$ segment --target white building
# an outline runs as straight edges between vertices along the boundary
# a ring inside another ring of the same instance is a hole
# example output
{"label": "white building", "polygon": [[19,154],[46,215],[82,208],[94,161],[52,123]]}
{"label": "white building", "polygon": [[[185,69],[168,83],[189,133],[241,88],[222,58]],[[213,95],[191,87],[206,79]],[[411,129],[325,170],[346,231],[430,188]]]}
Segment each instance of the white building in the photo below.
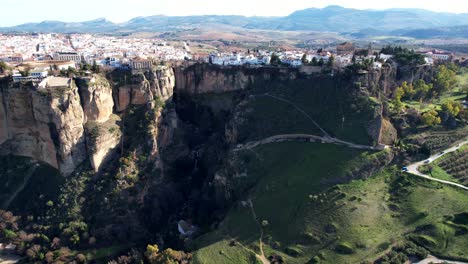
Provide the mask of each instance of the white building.
{"label": "white building", "polygon": [[383,60],[385,62],[389,59],[393,57],[393,55],[389,55],[381,53],[380,55],[379,53],[379,58]]}
{"label": "white building", "polygon": [[133,70],[142,70],[151,69],[153,65],[152,61],[150,60],[146,60],[138,59],[130,62],[130,68]]}
{"label": "white building", "polygon": [[452,58],[452,54],[450,53],[442,52],[432,51],[434,52],[430,52],[426,54],[433,59],[435,61],[450,61]]}
{"label": "white building", "polygon": [[80,63],[83,61],[82,56],[75,52],[59,52],[53,54],[53,60],[60,61],[72,61],[76,63]]}
{"label": "white building", "polygon": [[35,78],[44,78],[48,76],[48,71],[43,69],[37,69],[32,71],[31,70],[30,76],[34,77]]}

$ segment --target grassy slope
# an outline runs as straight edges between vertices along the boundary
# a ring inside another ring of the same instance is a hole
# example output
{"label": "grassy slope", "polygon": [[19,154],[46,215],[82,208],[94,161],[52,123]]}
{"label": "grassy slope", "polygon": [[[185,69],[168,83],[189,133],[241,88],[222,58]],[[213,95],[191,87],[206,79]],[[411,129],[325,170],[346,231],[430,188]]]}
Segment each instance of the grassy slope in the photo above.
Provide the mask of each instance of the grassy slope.
{"label": "grassy slope", "polygon": [[253,137],[264,135],[268,136],[279,133],[308,133],[320,135],[320,131],[314,126],[312,122],[289,103],[269,97],[264,97],[265,93],[290,101],[309,115],[330,134],[339,138],[362,144],[372,144],[372,139],[368,136],[367,129],[370,120],[374,118],[375,101],[365,97],[349,96],[350,88],[345,80],[334,79],[326,77],[316,77],[298,79],[290,82],[274,80],[254,83],[251,92],[257,96],[251,99],[246,107],[247,111],[246,117],[247,121],[241,128],[241,133]]}
{"label": "grassy slope", "polygon": [[[326,210],[327,204],[323,209],[320,205],[316,208],[317,203],[311,201],[310,195],[318,194],[324,189],[333,186],[330,180],[343,175],[348,168],[354,164],[366,159],[367,153],[338,146],[313,143],[306,144],[300,143],[281,143],[262,146],[256,150],[262,162],[254,159],[248,166],[249,177],[258,177],[258,182],[251,194],[246,194],[244,200],[251,198],[256,212],[259,219],[268,221],[265,231],[266,253],[276,252],[289,258],[280,251],[288,247],[296,247],[298,241],[302,239],[304,233],[316,230],[321,230],[318,235],[328,239],[328,235],[323,230],[327,221],[322,221],[309,213],[310,207],[315,211]],[[235,237],[241,244],[250,246],[254,250],[258,247],[259,229],[248,206],[240,205],[230,211],[228,215],[217,231],[206,235],[197,241],[195,247],[201,248],[195,255],[195,262],[202,263],[216,263],[209,260],[213,259],[222,262],[232,258],[238,263],[248,263],[253,254],[240,246],[229,247],[229,241]],[[311,258],[314,251],[315,245],[310,244],[298,247],[301,251],[308,252],[297,258],[291,258],[287,261],[301,263]],[[248,257],[241,258],[233,256],[224,256],[231,252],[239,254],[239,250],[247,253]],[[337,194],[328,194],[331,196],[320,198],[334,200]],[[280,250],[273,250],[270,246],[274,246]]]}
{"label": "grassy slope", "polygon": [[[59,194],[59,186],[63,183],[64,179],[59,173],[58,171],[46,165],[40,165],[34,172],[29,181],[24,188],[11,203],[9,210],[11,210],[17,214],[24,212],[31,214],[43,213],[47,210],[46,203],[50,200],[56,202]],[[0,186],[0,201],[8,199],[17,188],[23,183],[23,179],[28,172],[31,166],[36,165],[29,158],[8,156],[0,157],[0,182],[3,182]]]}
{"label": "grassy slope", "polygon": [[464,74],[457,75],[457,80],[460,87],[462,87],[467,84],[468,84],[468,73],[462,73]]}
{"label": "grassy slope", "polygon": [[[389,169],[367,180],[358,180],[329,189],[334,184],[327,184],[327,180],[338,176],[359,160],[357,151],[330,145],[291,143],[265,145],[256,149],[260,159],[248,164],[248,177],[258,177],[258,182],[250,194],[246,194],[245,199],[251,198],[260,221],[265,220],[269,223],[264,228],[264,248],[266,256],[276,253],[284,257],[287,263],[306,263],[317,255],[325,263],[357,263],[364,259],[373,260],[389,247],[392,243],[405,240],[407,234],[415,231],[417,227],[432,224],[442,224],[448,231],[445,236],[435,236],[436,245],[429,249],[434,252],[452,256],[468,258],[462,250],[467,241],[465,236],[454,236],[453,228],[443,223],[445,216],[468,211],[468,196],[465,192],[408,176],[401,176],[396,169]],[[196,240],[193,245],[196,250],[194,257],[195,263],[251,263],[254,256],[246,247],[258,253],[259,229],[248,206],[239,204],[233,207],[217,230],[209,233]],[[336,246],[341,243],[348,245],[356,252],[348,255],[337,253]],[[296,252],[297,256],[286,255],[287,250]],[[234,238],[241,244],[229,243]]]}
{"label": "grassy slope", "polygon": [[[468,195],[466,191],[446,186],[436,183],[414,178],[410,178],[409,183],[411,186],[408,190],[409,192],[402,197],[400,202],[401,211],[405,216],[405,224],[416,228],[415,234],[424,234],[434,241],[434,245],[421,244],[435,254],[446,257],[453,258],[460,258],[466,261],[468,260],[468,253],[465,248],[468,248],[468,232],[458,233],[456,228],[452,226],[446,221],[456,214],[468,212]],[[436,226],[436,232],[425,230],[427,226]],[[464,230],[468,228],[465,224]]]}

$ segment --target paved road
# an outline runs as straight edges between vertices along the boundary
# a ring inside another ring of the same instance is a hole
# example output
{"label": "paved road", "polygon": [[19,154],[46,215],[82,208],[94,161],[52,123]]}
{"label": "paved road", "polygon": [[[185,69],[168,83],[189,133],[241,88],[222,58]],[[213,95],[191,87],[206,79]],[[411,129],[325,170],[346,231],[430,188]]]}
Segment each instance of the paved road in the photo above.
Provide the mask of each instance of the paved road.
{"label": "paved road", "polygon": [[407,172],[414,175],[427,179],[450,185],[461,188],[467,190],[468,190],[468,187],[464,186],[464,185],[452,182],[431,177],[425,174],[421,173],[418,169],[420,166],[431,163],[437,159],[449,153],[453,152],[457,150],[462,146],[466,144],[468,144],[468,140],[447,149],[443,151],[443,155],[439,153],[431,156],[427,159],[411,164],[407,166],[408,171]]}
{"label": "paved road", "polygon": [[260,145],[278,142],[293,141],[320,141],[324,143],[343,145],[347,146],[351,148],[370,150],[381,150],[389,147],[382,145],[376,147],[364,145],[356,144],[327,136],[319,136],[307,134],[283,134],[281,135],[277,135],[266,138],[261,140],[248,142],[244,144],[239,144],[233,151],[238,151],[247,149],[251,149]]}

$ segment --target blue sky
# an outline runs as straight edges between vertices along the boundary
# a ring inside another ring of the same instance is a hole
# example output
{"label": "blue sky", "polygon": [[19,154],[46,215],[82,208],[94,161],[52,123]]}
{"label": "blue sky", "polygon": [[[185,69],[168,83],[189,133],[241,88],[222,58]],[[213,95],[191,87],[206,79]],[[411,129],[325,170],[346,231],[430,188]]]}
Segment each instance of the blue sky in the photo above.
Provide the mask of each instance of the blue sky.
{"label": "blue sky", "polygon": [[103,17],[115,22],[122,22],[138,16],[146,16],[159,14],[172,15],[234,14],[250,16],[280,16],[287,15],[296,10],[312,7],[317,7],[321,8],[331,4],[361,9],[411,8],[421,8],[441,12],[468,13],[468,0],[445,0],[441,1],[429,0],[290,0],[286,1],[276,0],[156,0],[77,0],[73,1],[55,0],[0,0],[0,26],[8,26],[31,22],[39,22],[44,20],[79,21],[90,20]]}

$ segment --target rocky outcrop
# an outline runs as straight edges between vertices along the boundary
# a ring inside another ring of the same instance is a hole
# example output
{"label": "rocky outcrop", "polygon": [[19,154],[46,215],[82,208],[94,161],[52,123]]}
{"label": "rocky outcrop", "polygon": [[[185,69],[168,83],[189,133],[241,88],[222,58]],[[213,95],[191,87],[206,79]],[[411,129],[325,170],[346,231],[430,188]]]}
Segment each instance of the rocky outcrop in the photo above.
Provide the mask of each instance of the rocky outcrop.
{"label": "rocky outcrop", "polygon": [[176,89],[178,93],[193,94],[216,93],[223,93],[248,89],[250,85],[259,80],[261,81],[270,80],[274,78],[279,80],[296,79],[300,73],[298,69],[294,68],[277,68],[273,67],[269,68],[252,68],[236,66],[224,66],[212,65],[204,63],[198,63],[193,65],[189,64],[175,68],[176,81]]}
{"label": "rocky outcrop", "polygon": [[95,75],[91,77],[77,78],[76,83],[78,87],[82,105],[85,116],[85,122],[92,121],[96,122],[101,123],[108,121],[113,111],[114,103],[112,95],[112,89],[108,81],[103,77],[99,75]]}
{"label": "rocky outcrop", "polygon": [[33,86],[21,84],[3,83],[0,94],[2,110],[0,114],[2,134],[0,138],[0,149],[2,154],[9,154],[30,157],[47,163],[60,170],[62,174],[67,175],[86,159],[86,153],[83,124],[84,120],[84,114],[81,105],[77,87],[72,83],[70,87],[64,88],[36,90]]}
{"label": "rocky outcrop", "polygon": [[405,81],[410,83],[420,79],[424,80],[426,82],[430,82],[434,73],[434,67],[430,66],[406,67],[386,66],[380,69],[375,69],[368,71],[359,72],[354,78],[354,82],[360,85],[360,87],[365,88],[374,96],[378,96],[378,92],[386,96],[390,96],[398,86]]}
{"label": "rocky outcrop", "polygon": [[133,73],[128,80],[123,83],[119,83],[118,87],[114,82],[114,86],[116,91],[115,99],[116,103],[116,112],[122,112],[130,105],[142,105],[157,99],[165,101],[171,98],[174,92],[175,80],[174,70],[170,67],[164,66],[157,66],[150,70]]}
{"label": "rocky outcrop", "polygon": [[[172,128],[178,124],[163,122],[162,111],[163,104],[172,98],[175,81],[173,68],[158,65],[151,70],[131,74],[129,84],[123,82],[118,85],[99,75],[95,75],[88,77],[77,77],[75,81],[68,81],[70,87],[54,87],[40,88],[27,84],[17,84],[5,79],[1,81],[0,104],[0,154],[10,154],[30,157],[36,160],[45,162],[58,169],[63,175],[67,175],[74,171],[79,164],[89,157],[92,165],[96,172],[100,170],[102,164],[112,157],[120,142],[121,134],[119,120],[113,113],[114,107],[119,112],[123,111],[130,105],[148,105],[149,110],[156,109],[151,139],[153,157],[158,154],[159,138],[164,142],[170,142]],[[128,72],[118,72],[119,77],[128,76]]]}
{"label": "rocky outcrop", "polygon": [[227,70],[228,68],[224,69],[220,67],[207,64],[196,64],[188,67],[180,67],[176,69],[176,80],[177,78],[176,88],[178,92],[183,92],[191,94],[211,93],[209,92],[220,93],[246,89],[253,76],[246,74],[242,69]]}
{"label": "rocky outcrop", "polygon": [[386,145],[392,145],[396,142],[397,138],[397,131],[390,121],[385,118],[383,114],[383,106],[381,102],[374,107],[374,118],[370,122],[367,128],[368,133],[374,141],[375,145],[381,144]]}
{"label": "rocky outcrop", "polygon": [[120,119],[117,115],[112,115],[107,122],[103,123],[93,122],[88,122],[86,125],[87,138],[86,136],[87,147],[89,158],[92,166],[95,172],[98,172],[106,162],[111,160],[115,155],[117,149],[121,140],[121,130],[118,124]]}

